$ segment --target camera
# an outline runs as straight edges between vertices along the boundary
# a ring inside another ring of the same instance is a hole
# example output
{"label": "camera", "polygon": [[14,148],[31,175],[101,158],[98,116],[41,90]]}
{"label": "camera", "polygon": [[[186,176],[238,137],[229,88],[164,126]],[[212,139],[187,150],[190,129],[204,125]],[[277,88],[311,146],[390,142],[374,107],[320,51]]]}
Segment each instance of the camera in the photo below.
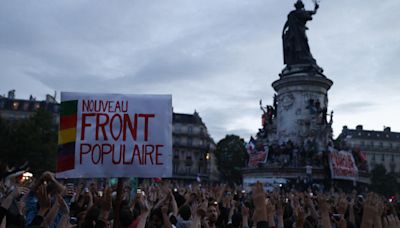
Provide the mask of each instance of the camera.
{"label": "camera", "polygon": [[70,217],[70,221],[71,225],[76,225],[78,220],[77,219],[76,217]]}
{"label": "camera", "polygon": [[332,220],[340,221],[339,220],[341,219],[342,215],[340,214],[332,214]]}

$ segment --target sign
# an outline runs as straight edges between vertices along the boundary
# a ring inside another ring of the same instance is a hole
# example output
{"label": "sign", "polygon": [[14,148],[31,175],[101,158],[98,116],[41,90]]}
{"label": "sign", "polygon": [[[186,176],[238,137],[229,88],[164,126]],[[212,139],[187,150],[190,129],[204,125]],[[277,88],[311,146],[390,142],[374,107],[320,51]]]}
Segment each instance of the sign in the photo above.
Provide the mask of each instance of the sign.
{"label": "sign", "polygon": [[258,164],[265,164],[267,161],[268,157],[269,149],[267,145],[264,146],[264,151],[256,151],[249,154],[249,160],[248,167],[250,167],[254,168],[258,167]]}
{"label": "sign", "polygon": [[358,169],[357,167],[353,156],[352,153],[345,151],[332,151],[329,155],[329,161],[332,179],[356,180],[358,176]]}
{"label": "sign", "polygon": [[57,178],[123,177],[172,177],[172,99],[170,95],[128,95],[106,94],[70,93],[62,92],[61,96],[60,115],[60,123],[58,143]]}

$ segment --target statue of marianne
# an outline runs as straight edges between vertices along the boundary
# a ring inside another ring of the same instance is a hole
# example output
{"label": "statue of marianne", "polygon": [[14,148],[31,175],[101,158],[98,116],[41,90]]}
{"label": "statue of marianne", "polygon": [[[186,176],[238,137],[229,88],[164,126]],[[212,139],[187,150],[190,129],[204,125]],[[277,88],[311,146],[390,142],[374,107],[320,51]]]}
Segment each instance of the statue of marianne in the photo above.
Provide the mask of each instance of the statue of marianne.
{"label": "statue of marianne", "polygon": [[283,40],[284,64],[288,65],[301,64],[307,64],[316,65],[316,62],[312,55],[308,44],[308,40],[306,34],[307,27],[306,26],[307,21],[312,20],[312,15],[316,14],[319,5],[315,1],[315,7],[313,11],[308,11],[304,9],[304,5],[302,1],[298,0],[294,5],[296,9],[290,12],[287,17],[287,20],[283,28],[282,38]]}

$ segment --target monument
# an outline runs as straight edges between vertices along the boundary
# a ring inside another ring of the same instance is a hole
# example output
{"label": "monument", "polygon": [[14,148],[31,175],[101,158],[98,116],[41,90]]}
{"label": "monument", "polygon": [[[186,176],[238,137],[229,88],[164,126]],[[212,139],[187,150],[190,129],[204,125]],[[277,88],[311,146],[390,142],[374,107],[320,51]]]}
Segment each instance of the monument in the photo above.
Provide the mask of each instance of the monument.
{"label": "monument", "polygon": [[316,144],[317,153],[327,150],[332,136],[332,111],[328,122],[328,92],[333,82],[324,75],[322,68],[318,66],[316,61],[313,57],[310,50],[306,33],[306,22],[312,19],[312,15],[316,14],[318,7],[317,2],[313,11],[308,11],[304,9],[304,4],[300,0],[295,3],[295,9],[289,13],[282,33],[284,62],[285,66],[279,76],[280,78],[272,83],[272,86],[276,92],[272,106],[266,106],[267,110],[260,105],[266,115],[266,121],[263,125],[264,142],[280,144],[290,142],[299,146],[303,146],[311,142]]}
{"label": "monument", "polygon": [[[292,168],[304,168],[308,166],[316,167],[323,164],[315,164],[312,160],[322,160],[323,153],[329,150],[332,145],[332,128],[333,110],[328,114],[328,91],[334,83],[323,74],[323,69],[319,67],[310,50],[306,33],[306,25],[317,12],[319,5],[315,2],[314,10],[305,10],[303,2],[299,0],[294,4],[295,9],[288,14],[286,23],[284,25],[282,34],[283,48],[283,59],[284,67],[277,80],[272,83],[272,87],[276,91],[272,105],[263,106],[260,100],[260,106],[262,112],[262,127],[253,140],[256,147],[265,152],[266,156],[254,156],[250,153],[250,165],[259,170],[244,172],[244,178],[248,180],[258,172],[264,175],[266,171],[259,168],[288,167],[284,170]],[[297,173],[285,174],[280,170],[280,174],[285,178],[296,177]],[[262,161],[254,160],[261,157]],[[262,164],[268,161],[270,164]]]}

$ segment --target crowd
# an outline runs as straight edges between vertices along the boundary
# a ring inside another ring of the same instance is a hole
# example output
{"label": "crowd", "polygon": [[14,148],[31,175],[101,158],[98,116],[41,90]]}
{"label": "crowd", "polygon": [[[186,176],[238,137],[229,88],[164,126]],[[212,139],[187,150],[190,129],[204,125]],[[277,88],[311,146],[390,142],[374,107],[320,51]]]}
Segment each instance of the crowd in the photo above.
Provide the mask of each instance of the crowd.
{"label": "crowd", "polygon": [[392,228],[400,227],[400,222],[398,217],[400,200],[394,198],[388,199],[374,193],[365,194],[356,192],[346,193],[338,191],[320,192],[316,190],[308,189],[304,191],[296,191],[295,189],[279,188],[275,191],[265,192],[263,184],[258,183],[253,186],[251,191],[247,191],[241,186],[202,183],[180,184],[171,180],[164,180],[158,183],[148,181],[142,181],[136,190],[132,192],[132,187],[125,181],[113,186],[102,182],[75,180],[57,180],[52,172],[45,172],[39,177],[23,181],[19,177],[24,167],[10,169],[6,166],[1,166],[0,199],[0,227],[123,227],[132,228],[136,227],[163,228],[175,227],[180,228],[211,228],[215,227],[230,228],[261,227],[330,227],[360,227],[365,228],[388,227]]}

